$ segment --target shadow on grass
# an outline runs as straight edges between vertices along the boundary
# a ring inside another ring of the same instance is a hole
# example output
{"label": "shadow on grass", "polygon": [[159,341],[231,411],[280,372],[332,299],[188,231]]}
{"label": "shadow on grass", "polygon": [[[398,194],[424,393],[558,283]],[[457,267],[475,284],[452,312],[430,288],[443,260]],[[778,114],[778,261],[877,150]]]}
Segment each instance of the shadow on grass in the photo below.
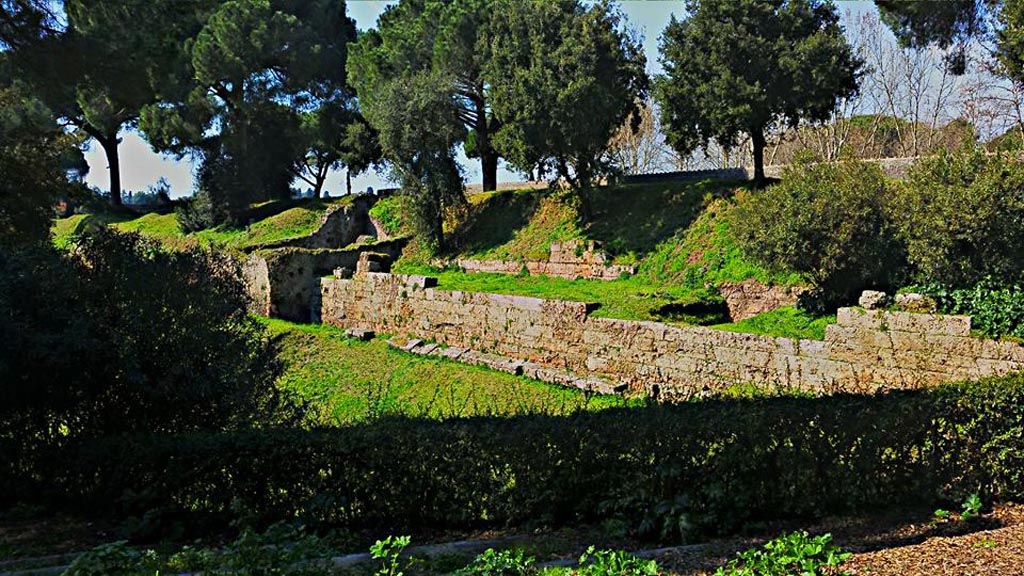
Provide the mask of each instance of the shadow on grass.
{"label": "shadow on grass", "polygon": [[709,202],[716,198],[731,196],[735,188],[743,184],[738,182],[725,182],[703,181],[696,183],[659,183],[597,188],[587,192],[591,215],[587,228],[587,236],[602,243],[607,250],[616,255],[632,253],[642,258],[659,244],[691,225]]}
{"label": "shadow on grass", "polygon": [[452,252],[465,254],[486,252],[503,245],[512,240],[517,230],[525,227],[536,212],[545,191],[522,191],[510,190],[495,193],[471,207],[469,217],[452,233],[451,240]]}

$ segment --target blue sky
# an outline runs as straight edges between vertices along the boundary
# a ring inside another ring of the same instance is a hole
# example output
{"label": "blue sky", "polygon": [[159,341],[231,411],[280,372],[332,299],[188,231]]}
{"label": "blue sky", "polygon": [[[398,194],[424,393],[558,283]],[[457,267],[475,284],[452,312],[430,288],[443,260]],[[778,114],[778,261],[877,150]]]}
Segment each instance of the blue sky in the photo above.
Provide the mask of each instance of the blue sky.
{"label": "blue sky", "polygon": [[[122,182],[125,190],[142,190],[155,183],[158,178],[165,177],[171,185],[173,197],[191,194],[193,186],[192,180],[193,164],[187,159],[180,161],[154,153],[140,135],[134,132],[125,132],[121,149]],[[657,74],[661,68],[658,62],[658,39],[673,15],[680,18],[683,14],[683,2],[679,0],[627,0],[620,4],[629,24],[642,36],[650,74]],[[361,30],[375,27],[377,18],[393,0],[348,0],[348,12]],[[91,169],[86,182],[105,190],[109,190],[109,178],[106,159],[101,148],[95,144],[85,153]],[[369,186],[376,188],[388,185],[385,174],[376,174],[372,172],[353,178],[353,190],[362,190]],[[854,16],[875,10],[873,2],[864,0],[837,1],[840,10]],[[335,173],[329,179],[325,188],[334,196],[345,192],[344,173]],[[479,182],[480,176],[478,164],[460,155],[468,182]],[[523,176],[502,168],[499,172],[499,181],[520,181]]]}

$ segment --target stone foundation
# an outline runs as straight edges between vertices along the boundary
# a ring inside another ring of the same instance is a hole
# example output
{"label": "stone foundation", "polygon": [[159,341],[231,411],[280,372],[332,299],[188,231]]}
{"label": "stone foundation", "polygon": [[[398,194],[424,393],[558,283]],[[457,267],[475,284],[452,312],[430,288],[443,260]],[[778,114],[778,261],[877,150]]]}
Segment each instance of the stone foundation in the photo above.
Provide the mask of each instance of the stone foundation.
{"label": "stone foundation", "polygon": [[609,255],[600,248],[599,244],[593,241],[567,241],[551,243],[549,260],[505,261],[486,261],[467,259],[456,260],[455,264],[464,271],[472,273],[484,272],[517,275],[525,271],[532,276],[548,276],[564,278],[572,280],[583,279],[616,280],[624,274],[636,274],[636,267],[611,264]]}
{"label": "stone foundation", "polygon": [[713,329],[591,317],[595,304],[436,289],[435,278],[361,272],[351,279],[323,278],[320,282],[321,317],[324,323],[431,341],[449,347],[489,353],[551,369],[568,371],[582,378],[599,378],[633,390],[681,398],[722,391],[735,384],[752,384],[768,388],[818,393],[871,392],[881,389],[915,388],[1024,370],[1024,346],[971,337],[969,317],[844,308],[839,311],[837,323],[828,327],[824,341],[803,340],[728,332]]}
{"label": "stone foundation", "polygon": [[287,248],[259,251],[250,254],[242,264],[242,277],[251,301],[250,311],[257,314],[300,322],[318,321],[320,309],[319,300],[319,278],[333,273],[336,269],[343,268],[355,270],[361,256],[367,252],[380,253],[394,260],[400,255],[404,241],[396,240],[343,249],[317,249]]}
{"label": "stone foundation", "polygon": [[807,289],[802,287],[772,286],[766,285],[755,280],[751,279],[737,283],[724,282],[718,286],[719,293],[725,299],[729,312],[730,318],[734,321],[739,321],[781,308],[797,304],[800,296]]}

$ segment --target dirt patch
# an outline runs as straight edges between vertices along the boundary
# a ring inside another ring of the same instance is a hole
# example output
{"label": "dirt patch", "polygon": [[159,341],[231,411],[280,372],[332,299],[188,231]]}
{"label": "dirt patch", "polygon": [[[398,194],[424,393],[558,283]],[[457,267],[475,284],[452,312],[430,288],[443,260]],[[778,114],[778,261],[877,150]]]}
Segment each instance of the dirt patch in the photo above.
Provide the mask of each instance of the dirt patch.
{"label": "dirt patch", "polygon": [[[969,522],[957,521],[937,522],[928,514],[868,519],[834,519],[801,528],[812,534],[832,533],[838,545],[855,553],[841,569],[852,576],[982,576],[1021,576],[1024,572],[1024,506],[1010,505],[999,507],[978,520]],[[668,574],[680,576],[708,576],[742,550],[761,545],[766,540],[762,539],[725,540],[694,548],[670,552],[658,557],[658,562]],[[792,526],[779,526],[765,532],[775,534],[796,529]]]}

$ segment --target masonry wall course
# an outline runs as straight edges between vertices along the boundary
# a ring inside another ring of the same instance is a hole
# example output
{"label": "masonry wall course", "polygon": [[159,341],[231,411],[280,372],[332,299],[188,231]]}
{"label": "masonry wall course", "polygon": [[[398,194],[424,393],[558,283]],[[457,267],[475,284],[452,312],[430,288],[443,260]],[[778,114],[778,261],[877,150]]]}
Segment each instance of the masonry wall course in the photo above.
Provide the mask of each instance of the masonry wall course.
{"label": "masonry wall course", "polygon": [[422,278],[363,271],[349,279],[321,278],[321,319],[325,323],[430,341],[460,351],[462,361],[490,354],[551,370],[566,370],[582,379],[595,378],[611,381],[635,391],[656,392],[669,397],[686,397],[720,391],[738,383],[817,393],[874,391],[880,389],[915,388],[1024,370],[1024,347],[1015,344],[971,337],[969,317],[841,308],[836,324],[828,326],[824,341],[800,340],[643,321],[631,321],[592,317],[593,304],[428,288],[429,281]]}

